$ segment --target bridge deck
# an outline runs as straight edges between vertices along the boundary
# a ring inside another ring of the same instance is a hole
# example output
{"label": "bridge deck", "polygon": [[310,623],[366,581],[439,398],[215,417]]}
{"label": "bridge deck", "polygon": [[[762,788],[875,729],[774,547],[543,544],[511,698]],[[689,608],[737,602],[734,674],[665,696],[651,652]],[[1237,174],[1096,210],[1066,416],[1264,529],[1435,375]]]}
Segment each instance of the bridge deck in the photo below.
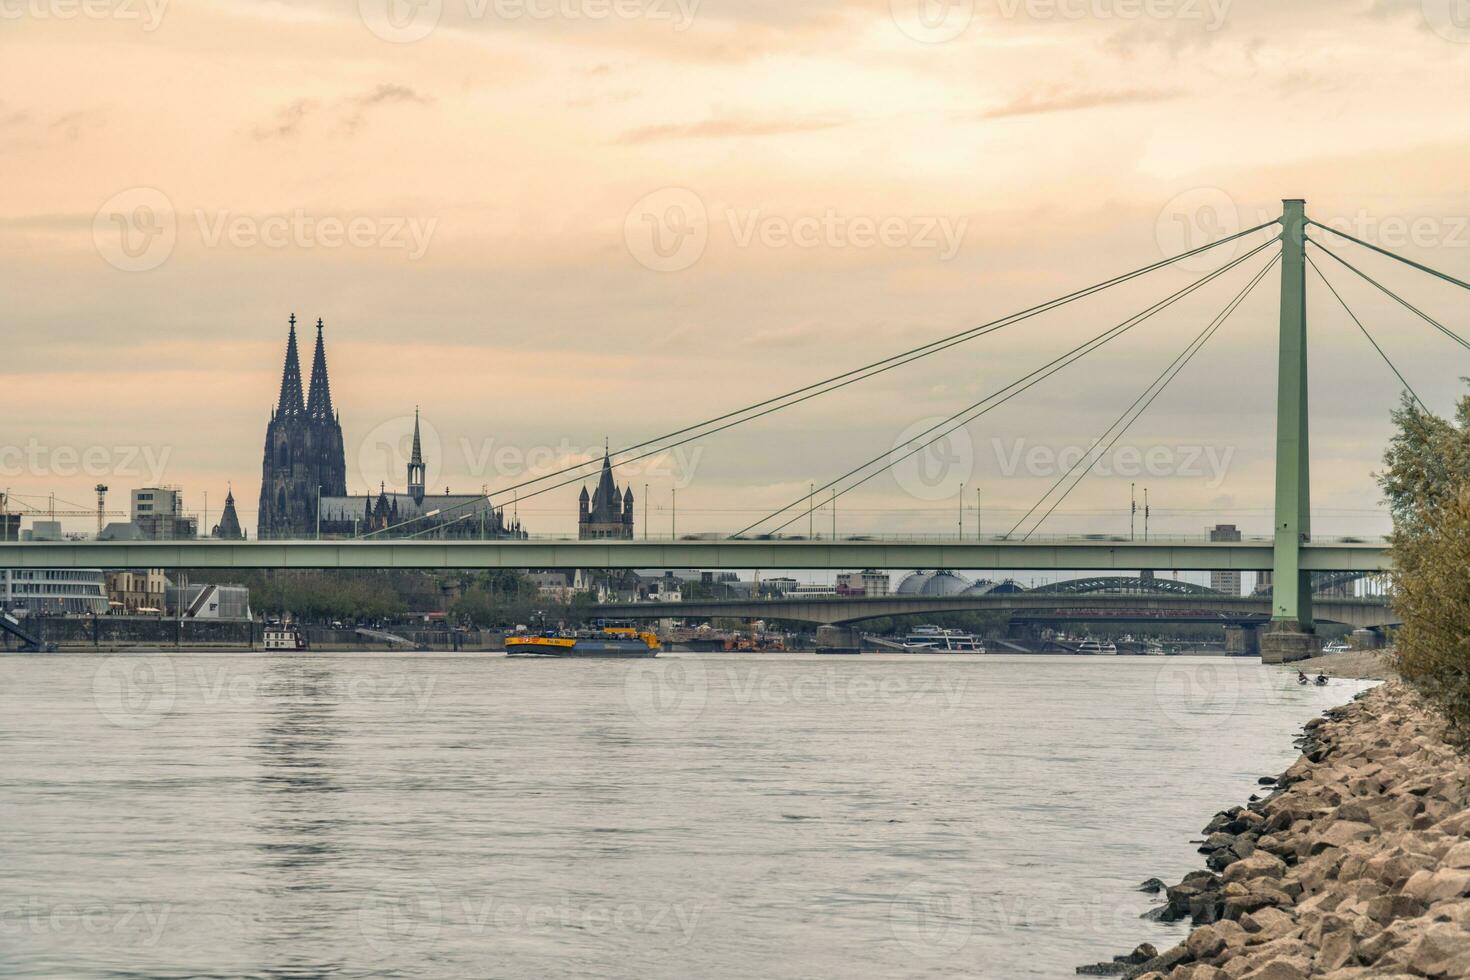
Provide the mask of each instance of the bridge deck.
{"label": "bridge deck", "polygon": [[[567,540],[483,541],[361,540],[319,541],[224,541],[204,539],[185,541],[137,542],[33,542],[0,544],[0,568],[288,568],[319,569],[676,568],[726,570],[780,569],[941,568],[958,570],[1157,571],[1267,570],[1273,566],[1272,546],[1266,541],[1210,542],[1200,539],[1133,541],[1082,539],[1033,541],[841,540],[771,540],[589,541]],[[1312,542],[1302,548],[1302,568],[1314,571],[1391,571],[1386,543],[1365,541]]]}

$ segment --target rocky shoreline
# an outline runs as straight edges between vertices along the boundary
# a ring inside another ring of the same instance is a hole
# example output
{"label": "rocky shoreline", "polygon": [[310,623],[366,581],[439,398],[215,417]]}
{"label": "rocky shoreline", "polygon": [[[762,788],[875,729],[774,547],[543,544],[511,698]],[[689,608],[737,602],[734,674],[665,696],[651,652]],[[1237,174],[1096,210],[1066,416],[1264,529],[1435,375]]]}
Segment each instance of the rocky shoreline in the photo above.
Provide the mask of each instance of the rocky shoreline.
{"label": "rocky shoreline", "polygon": [[1144,916],[1159,921],[1190,921],[1195,927],[1184,942],[1162,953],[1147,944],[1112,961],[1078,968],[1078,974],[1159,980],[1299,980],[1303,978],[1470,977],[1470,762],[1444,742],[1443,725],[1418,696],[1399,682],[1388,682],[1308,723],[1298,741],[1303,756],[1278,778],[1262,777],[1270,794],[1217,814],[1204,829],[1205,867],[1170,888],[1155,878],[1141,887],[1161,894],[1163,902]]}

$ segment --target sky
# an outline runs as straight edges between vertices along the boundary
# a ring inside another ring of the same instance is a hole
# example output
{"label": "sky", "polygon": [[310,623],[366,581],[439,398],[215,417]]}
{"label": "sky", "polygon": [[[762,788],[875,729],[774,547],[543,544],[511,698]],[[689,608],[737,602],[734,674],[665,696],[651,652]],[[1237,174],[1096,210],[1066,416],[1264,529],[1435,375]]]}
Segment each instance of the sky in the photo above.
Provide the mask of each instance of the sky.
{"label": "sky", "polygon": [[[207,527],[232,488],[243,524],[254,531],[264,430],[278,389],[289,315],[298,317],[306,359],[320,318],[346,441],[349,490],[401,486],[415,407],[423,412],[431,489],[486,489],[536,534],[574,531],[578,483],[516,502],[506,489],[528,477],[684,427],[983,323],[1275,218],[1283,198],[1304,197],[1315,219],[1470,280],[1469,8],[1454,0],[281,0],[0,0],[0,486],[24,504],[88,510],[99,481],[122,511],[131,487],[177,484]],[[807,494],[1189,284],[1248,247],[1236,243],[833,393],[630,466],[625,474],[654,533],[731,532],[793,502],[791,533],[832,527],[830,502],[806,516]],[[1264,251],[1100,350],[837,500],[839,533],[945,534],[1008,531],[1268,260]],[[1270,533],[1278,283],[1274,269],[1035,533],[1126,532],[1131,494],[1148,490],[1153,533],[1196,534],[1219,522]],[[1309,285],[1314,532],[1323,537],[1387,529],[1374,478],[1401,385],[1315,274]],[[1426,404],[1447,413],[1469,372],[1465,350],[1319,252],[1326,275]],[[1457,330],[1464,293],[1322,232],[1324,244]]]}

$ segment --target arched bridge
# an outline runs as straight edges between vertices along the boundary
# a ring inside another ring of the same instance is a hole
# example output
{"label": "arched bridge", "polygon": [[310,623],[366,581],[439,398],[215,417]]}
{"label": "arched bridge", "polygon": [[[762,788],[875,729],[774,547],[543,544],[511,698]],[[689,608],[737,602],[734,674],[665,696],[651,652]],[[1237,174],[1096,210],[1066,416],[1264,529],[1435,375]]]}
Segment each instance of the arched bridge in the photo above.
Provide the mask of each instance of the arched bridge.
{"label": "arched bridge", "polygon": [[[1270,598],[1227,596],[1205,590],[1202,594],[1110,593],[1067,595],[1037,591],[949,596],[890,596],[871,598],[820,597],[623,604],[598,606],[598,613],[609,618],[639,619],[680,618],[721,618],[781,620],[822,625],[845,625],[881,618],[961,612],[1009,612],[1014,619],[1092,621],[1194,623],[1218,623],[1224,625],[1262,625],[1271,618]],[[1400,621],[1384,601],[1371,599],[1318,600],[1319,619],[1359,628],[1395,625]]]}

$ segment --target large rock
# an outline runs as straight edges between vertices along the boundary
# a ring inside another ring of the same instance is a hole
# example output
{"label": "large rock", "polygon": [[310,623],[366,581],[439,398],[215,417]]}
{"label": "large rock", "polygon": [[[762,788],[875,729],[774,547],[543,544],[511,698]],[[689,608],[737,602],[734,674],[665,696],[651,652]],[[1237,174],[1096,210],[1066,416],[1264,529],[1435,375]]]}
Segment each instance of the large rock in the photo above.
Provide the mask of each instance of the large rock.
{"label": "large rock", "polygon": [[1429,925],[1420,936],[1409,944],[1405,951],[1407,963],[1416,974],[1427,977],[1461,978],[1470,977],[1470,934],[1456,925],[1445,923]]}
{"label": "large rock", "polygon": [[1223,879],[1226,883],[1245,881],[1249,879],[1260,878],[1280,879],[1286,874],[1287,866],[1280,858],[1265,852],[1261,852],[1239,859],[1224,870]]}

